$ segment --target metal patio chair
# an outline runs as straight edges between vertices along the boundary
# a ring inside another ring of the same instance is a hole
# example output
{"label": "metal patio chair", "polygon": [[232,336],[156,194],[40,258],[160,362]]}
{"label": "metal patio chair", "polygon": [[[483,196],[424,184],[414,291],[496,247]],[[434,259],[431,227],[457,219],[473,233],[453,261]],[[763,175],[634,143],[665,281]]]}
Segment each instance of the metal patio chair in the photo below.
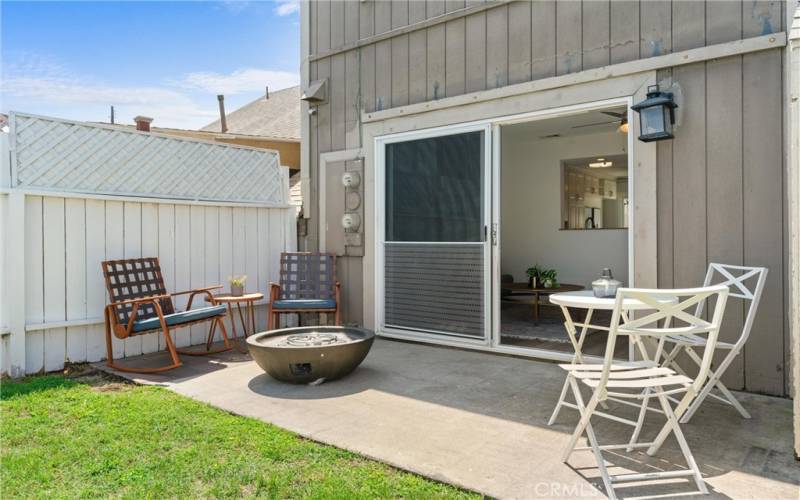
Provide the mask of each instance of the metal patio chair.
{"label": "metal patio chair", "polygon": [[[581,417],[562,455],[562,461],[566,462],[575,450],[591,450],[595,457],[608,497],[617,498],[612,484],[622,482],[691,476],[702,493],[707,493],[707,488],[667,397],[683,394],[685,400],[691,401],[701,389],[708,376],[728,294],[727,286],[719,285],[710,287],[671,290],[623,289],[618,290],[606,347],[604,362],[600,364],[564,364],[558,365],[568,373],[568,379]],[[592,416],[596,415],[639,428],[647,411],[650,398],[656,398],[667,421],[664,427],[667,434],[674,433],[689,469],[625,474],[610,477],[601,451],[652,447],[656,442],[600,445],[590,422]],[[707,334],[706,345],[698,375],[693,379],[664,366],[653,366],[649,361],[660,358],[667,336]],[[639,422],[598,411],[598,405],[611,398],[642,401]],[[617,335],[629,336],[640,348],[645,362],[621,362],[613,360]],[[638,300],[650,306],[650,312],[623,323],[623,301],[628,298]],[[687,312],[699,303],[712,297],[716,299],[711,322]],[[643,341],[649,338],[657,341],[654,356],[650,358]],[[587,386],[594,392],[588,401],[584,403],[579,384]],[[589,447],[576,447],[577,441],[585,431],[588,436]],[[666,295],[675,296],[678,303],[659,301],[657,297]]]}
{"label": "metal patio chair", "polygon": [[[728,286],[731,290],[729,297],[740,298],[746,302],[746,314],[741,334],[735,343],[717,342],[716,348],[729,351],[714,370],[709,371],[709,377],[704,387],[687,408],[675,408],[681,423],[687,423],[707,397],[712,397],[735,408],[746,419],[751,418],[749,414],[720,380],[723,374],[743,348],[750,335],[760,299],[764,288],[768,272],[766,268],[711,263],[708,268],[703,287],[715,284]],[[674,347],[664,354],[662,365],[670,367],[681,373],[685,373],[677,362],[677,357],[683,352],[698,366],[702,359],[695,349],[706,349],[707,340],[704,336],[693,334],[668,336],[665,341]],[[695,316],[702,316],[705,302],[697,304]],[[716,387],[722,395],[710,392]],[[721,281],[717,276],[721,276]]]}
{"label": "metal patio chair", "polygon": [[[194,355],[206,355],[230,350],[227,334],[223,320],[226,313],[225,306],[215,306],[191,309],[194,297],[200,294],[212,299],[211,290],[223,287],[219,285],[169,294],[166,290],[158,257],[103,261],[101,264],[110,301],[104,311],[108,366],[120,371],[143,373],[154,373],[177,368],[182,364],[177,354]],[[133,368],[116,363],[113,358],[112,333],[119,339],[158,331],[164,335],[167,348],[173,364],[154,368]],[[170,333],[171,329],[182,328],[205,322],[211,322],[205,352],[177,349]],[[176,312],[172,298],[180,295],[189,295],[186,311]],[[211,351],[211,345],[218,325],[225,347]]]}
{"label": "metal patio chair", "polygon": [[268,331],[279,326],[280,314],[323,313],[333,313],[335,317],[335,325],[341,325],[341,285],[336,279],[336,257],[334,253],[285,252],[280,255],[280,283],[270,283],[270,292],[268,316]]}

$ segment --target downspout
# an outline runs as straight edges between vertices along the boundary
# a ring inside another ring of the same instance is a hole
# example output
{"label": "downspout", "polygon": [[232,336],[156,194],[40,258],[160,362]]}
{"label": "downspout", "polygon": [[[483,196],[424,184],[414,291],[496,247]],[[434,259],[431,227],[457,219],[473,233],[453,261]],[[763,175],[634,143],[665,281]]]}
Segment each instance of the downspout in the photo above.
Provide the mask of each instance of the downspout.
{"label": "downspout", "polygon": [[786,103],[785,107],[787,180],[789,244],[789,303],[787,303],[791,352],[791,366],[789,386],[790,397],[793,397],[794,455],[800,461],[800,2],[794,0],[786,1],[787,7],[788,42],[785,53]]}
{"label": "downspout", "polygon": [[[311,217],[311,197],[310,158],[310,144],[309,140],[311,116],[309,112],[309,105],[307,101],[301,100],[301,143],[300,158],[302,209],[302,217],[307,220]],[[305,0],[301,2],[301,65],[300,69],[301,83],[301,89],[306,89],[310,83],[309,74],[310,39],[310,10],[309,1]],[[308,250],[307,233],[303,238],[303,249]]]}

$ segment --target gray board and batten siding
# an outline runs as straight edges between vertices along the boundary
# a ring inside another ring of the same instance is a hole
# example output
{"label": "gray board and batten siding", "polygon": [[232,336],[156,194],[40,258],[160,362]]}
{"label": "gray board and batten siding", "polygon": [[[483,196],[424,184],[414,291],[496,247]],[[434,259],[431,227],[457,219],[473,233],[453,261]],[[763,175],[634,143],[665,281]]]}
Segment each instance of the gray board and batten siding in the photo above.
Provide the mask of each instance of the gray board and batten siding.
{"label": "gray board and batten siding", "polygon": [[[328,99],[309,118],[308,144],[310,180],[307,249],[318,246],[318,167],[320,154],[362,147],[361,120],[362,114],[636,60],[785,31],[787,6],[783,1],[609,1],[605,0],[523,1],[365,1],[313,2],[309,3],[308,80],[328,79]],[[788,248],[783,135],[783,48],[778,48],[659,70],[659,81],[679,83],[684,101],[681,120],[674,139],[657,145],[658,286],[687,286],[700,284],[708,261],[765,266],[771,270],[751,340],[724,380],[732,388],[777,395],[789,394]],[[339,271],[344,290],[353,290],[350,300],[357,303],[363,286],[361,256],[345,256]],[[725,340],[734,339],[744,318],[741,303],[729,311],[722,334]],[[360,322],[359,314],[346,315],[346,320]],[[349,310],[361,313],[363,306],[354,304]]]}

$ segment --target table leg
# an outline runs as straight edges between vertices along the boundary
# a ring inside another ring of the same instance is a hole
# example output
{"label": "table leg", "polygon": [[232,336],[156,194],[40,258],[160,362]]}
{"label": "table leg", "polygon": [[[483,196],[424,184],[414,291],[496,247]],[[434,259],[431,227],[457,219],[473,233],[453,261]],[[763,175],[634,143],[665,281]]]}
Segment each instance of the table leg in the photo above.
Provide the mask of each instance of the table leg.
{"label": "table leg", "polygon": [[251,334],[255,334],[256,332],[255,316],[254,311],[254,303],[255,302],[252,301],[248,302],[248,311],[250,316],[251,330]]}
{"label": "table leg", "polygon": [[248,334],[248,330],[247,323],[244,318],[242,311],[241,303],[237,301],[237,307],[238,313],[242,327],[243,331],[243,336],[246,338]]}
{"label": "table leg", "polygon": [[228,315],[230,319],[232,334],[232,338],[236,339],[238,338],[238,334],[236,329],[235,318],[233,312],[232,303],[228,301],[227,305],[228,311]]}

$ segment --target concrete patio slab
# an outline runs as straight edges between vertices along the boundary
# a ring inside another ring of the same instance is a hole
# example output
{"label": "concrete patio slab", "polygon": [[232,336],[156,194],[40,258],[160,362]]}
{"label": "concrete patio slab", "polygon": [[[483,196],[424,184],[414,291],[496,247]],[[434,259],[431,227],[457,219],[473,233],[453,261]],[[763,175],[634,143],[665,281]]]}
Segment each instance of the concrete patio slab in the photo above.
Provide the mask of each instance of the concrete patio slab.
{"label": "concrete patio slab", "polygon": [[[553,364],[517,358],[433,346],[377,339],[370,354],[358,370],[345,379],[314,386],[293,386],[272,380],[245,354],[232,352],[206,357],[183,357],[185,366],[162,375],[117,374],[140,383],[157,384],[228,411],[272,423],[311,439],[347,449],[419,474],[499,498],[552,498],[603,497],[602,487],[592,455],[584,450],[574,453],[566,465],[558,458],[578,419],[575,410],[563,410],[555,426],[545,425],[564,381],[564,373]],[[714,498],[800,499],[800,465],[792,456],[792,408],[789,400],[741,393],[737,395],[754,417],[744,421],[732,409],[708,400],[684,431]],[[654,458],[637,451],[605,453],[612,473],[679,469],[685,466],[673,437]],[[697,493],[694,484],[682,479],[670,482],[621,484],[616,491],[621,498],[683,495]],[[602,444],[627,442],[631,428],[599,418],[594,427]],[[654,436],[663,421],[653,413],[642,435],[646,439]],[[159,362],[160,353],[125,361],[150,366]],[[634,417],[635,409],[611,404],[611,412]]]}

